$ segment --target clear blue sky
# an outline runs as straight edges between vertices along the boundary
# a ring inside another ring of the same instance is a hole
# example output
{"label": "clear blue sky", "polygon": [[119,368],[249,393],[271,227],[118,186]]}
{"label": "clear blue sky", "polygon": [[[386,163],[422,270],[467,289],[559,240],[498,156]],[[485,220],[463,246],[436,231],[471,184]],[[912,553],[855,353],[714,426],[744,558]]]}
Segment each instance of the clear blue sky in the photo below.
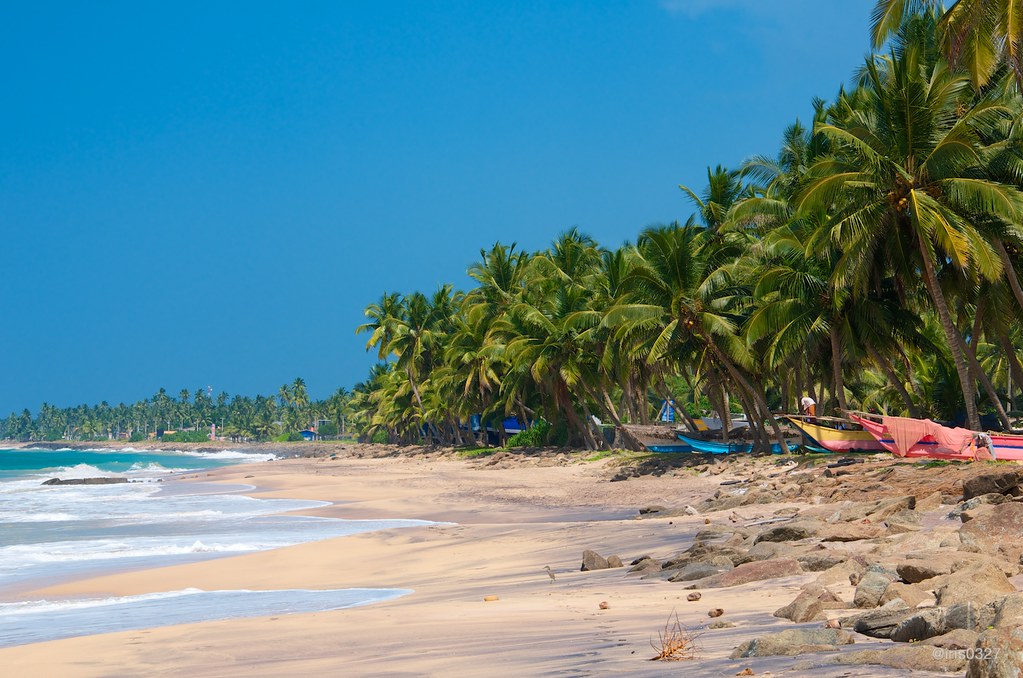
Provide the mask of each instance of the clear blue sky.
{"label": "clear blue sky", "polygon": [[736,165],[751,154],[776,152],[782,129],[797,117],[807,120],[812,96],[832,97],[866,55],[870,0],[636,0],[629,2],[442,2],[5,3],[0,9],[0,59],[5,65],[0,113],[0,312],[0,416],[27,406],[133,401],[166,387],[171,393],[200,386],[255,396],[302,375],[315,398],[362,380],[373,361],[354,332],[365,306],[387,291],[433,290],[445,280],[465,287],[467,266],[497,239],[537,250],[574,225],[610,246],[633,239],[645,225],[685,218],[692,210],[676,185],[704,186],[707,165]]}

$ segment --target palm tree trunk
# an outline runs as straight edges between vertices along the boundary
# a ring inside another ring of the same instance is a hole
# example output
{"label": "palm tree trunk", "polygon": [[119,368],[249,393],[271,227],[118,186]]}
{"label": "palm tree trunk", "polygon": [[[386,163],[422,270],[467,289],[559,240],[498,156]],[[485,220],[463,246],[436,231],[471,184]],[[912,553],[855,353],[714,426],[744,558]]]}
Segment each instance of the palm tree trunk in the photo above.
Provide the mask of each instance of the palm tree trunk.
{"label": "palm tree trunk", "polygon": [[750,395],[754,403],[762,412],[769,422],[775,436],[783,451],[788,448],[783,434],[774,417],[770,415],[770,409],[763,397],[749,382],[732,362],[724,354],[713,341],[707,341],[706,343],[737,384]]}
{"label": "palm tree trunk", "polygon": [[923,263],[925,284],[939,317],[947,341],[952,354],[965,404],[967,417],[967,428],[980,431],[980,422],[976,399],[976,389],[971,379],[969,366],[962,349],[963,339],[953,322],[943,293],[938,282],[933,260],[924,240],[918,236],[917,240]]}
{"label": "palm tree trunk", "polygon": [[[969,361],[970,368],[975,374],[996,410],[997,415],[1001,424],[1006,431],[1011,429],[1010,422],[998,395],[989,377],[978,362],[976,355],[976,349],[979,342],[979,335],[975,334],[972,342],[968,344],[960,338],[963,343],[962,347]],[[983,302],[978,305],[977,314],[978,318],[983,315]],[[973,430],[981,430],[979,427]]]}
{"label": "palm tree trunk", "polygon": [[614,422],[624,441],[627,448],[631,450],[638,451],[645,449],[645,446],[629,431],[625,427],[622,422],[605,385],[601,383],[600,391],[606,411]]}
{"label": "palm tree trunk", "polygon": [[659,392],[664,400],[668,402],[675,412],[677,417],[685,422],[691,433],[695,433],[699,430],[694,420],[683,407],[679,407],[662,377],[659,377]]}
{"label": "palm tree trunk", "polygon": [[832,382],[834,394],[837,400],[838,408],[843,411],[848,410],[848,406],[845,396],[842,369],[841,343],[837,323],[833,321],[829,332],[830,336],[832,359]]}
{"label": "palm tree trunk", "polygon": [[[1007,331],[1003,328],[999,328],[997,333],[998,339],[1006,358],[1012,379],[1018,387],[1023,387],[1023,364],[1021,364]],[[1010,388],[1008,393],[1010,402],[1010,409],[1014,405],[1013,398],[1012,389]]]}
{"label": "palm tree trunk", "polygon": [[1023,290],[1010,257],[1001,239],[997,238],[994,242],[1006,273],[1006,277],[1019,306],[1023,311]]}

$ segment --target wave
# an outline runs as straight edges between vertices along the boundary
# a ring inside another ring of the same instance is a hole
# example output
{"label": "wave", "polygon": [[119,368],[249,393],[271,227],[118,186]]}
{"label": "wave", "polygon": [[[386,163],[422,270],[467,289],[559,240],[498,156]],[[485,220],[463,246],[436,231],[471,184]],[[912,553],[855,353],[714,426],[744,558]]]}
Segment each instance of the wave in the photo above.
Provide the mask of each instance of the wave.
{"label": "wave", "polygon": [[213,452],[185,451],[174,451],[186,456],[200,457],[207,459],[233,459],[251,461],[272,461],[280,459],[277,455],[271,453],[247,452],[232,450],[224,450]]}
{"label": "wave", "polygon": [[81,543],[73,542],[71,547],[63,551],[53,543],[37,545],[17,545],[0,549],[9,565],[15,561],[22,564],[31,563],[76,563],[103,560],[131,558],[140,558],[210,553],[243,553],[267,549],[267,545],[248,543],[208,544],[196,539],[191,545],[185,546],[170,545],[160,546],[141,546],[120,542],[95,542],[91,544],[93,550],[83,550]]}

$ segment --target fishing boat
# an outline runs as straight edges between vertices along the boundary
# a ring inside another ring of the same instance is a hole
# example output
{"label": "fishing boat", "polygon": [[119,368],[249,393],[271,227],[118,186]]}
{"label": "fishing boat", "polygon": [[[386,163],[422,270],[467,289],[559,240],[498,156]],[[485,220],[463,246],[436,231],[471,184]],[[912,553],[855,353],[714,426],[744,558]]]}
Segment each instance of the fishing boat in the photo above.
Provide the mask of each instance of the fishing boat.
{"label": "fishing boat", "polygon": [[827,417],[822,416],[812,417],[797,415],[785,415],[786,419],[794,426],[801,431],[806,439],[806,447],[833,452],[868,451],[883,451],[887,449],[873,435],[857,423],[845,418]]}
{"label": "fishing boat", "polygon": [[[693,451],[706,454],[723,454],[746,453],[750,452],[753,448],[753,444],[745,441],[740,441],[730,442],[726,444],[722,442],[712,441],[697,438],[678,433],[678,438],[691,447]],[[771,446],[771,452],[775,454],[781,454],[783,451],[779,443],[773,443]],[[793,451],[796,446],[792,445],[788,445],[787,453]]]}
{"label": "fishing boat", "polygon": [[865,429],[886,449],[900,457],[941,459],[950,460],[1023,460],[1023,436],[995,433],[982,433],[958,427],[947,427],[928,419],[918,419],[903,417],[895,417],[849,412],[850,418]]}
{"label": "fishing boat", "polygon": [[688,453],[693,451],[693,448],[689,445],[681,442],[676,444],[664,443],[666,444],[646,444],[644,445],[648,451],[659,453]]}

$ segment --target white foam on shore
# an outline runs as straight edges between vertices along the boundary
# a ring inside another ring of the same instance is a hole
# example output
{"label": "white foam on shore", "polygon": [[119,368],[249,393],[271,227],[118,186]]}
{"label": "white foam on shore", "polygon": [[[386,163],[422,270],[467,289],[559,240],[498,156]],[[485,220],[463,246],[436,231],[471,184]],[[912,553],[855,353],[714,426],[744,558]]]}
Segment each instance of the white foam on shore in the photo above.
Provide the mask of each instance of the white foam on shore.
{"label": "white foam on shore", "polygon": [[0,648],[63,638],[208,621],[302,613],[325,612],[390,600],[411,593],[409,589],[368,589],[364,588],[319,590],[295,589],[261,591],[243,590],[206,591],[191,588],[181,590],[120,597],[56,600],[40,600],[0,603]]}

